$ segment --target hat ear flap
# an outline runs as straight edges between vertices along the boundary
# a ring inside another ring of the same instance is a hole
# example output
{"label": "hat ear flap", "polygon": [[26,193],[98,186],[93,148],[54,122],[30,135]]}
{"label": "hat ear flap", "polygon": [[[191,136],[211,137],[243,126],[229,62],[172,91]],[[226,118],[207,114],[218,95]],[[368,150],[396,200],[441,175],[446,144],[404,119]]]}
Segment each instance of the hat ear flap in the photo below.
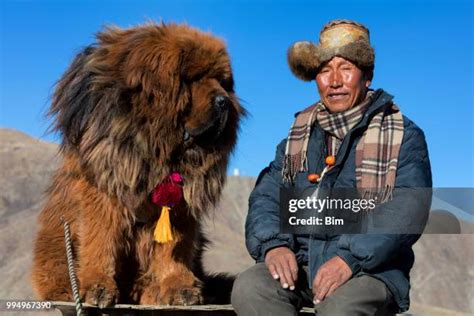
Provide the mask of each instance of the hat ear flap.
{"label": "hat ear flap", "polygon": [[[375,55],[374,50],[370,45],[370,44],[363,40],[358,40],[339,48],[337,52],[333,52],[333,55],[338,55],[350,60],[357,64],[361,68],[373,68],[375,59]],[[333,56],[329,57],[332,58]]]}
{"label": "hat ear flap", "polygon": [[305,81],[310,81],[315,79],[320,62],[317,54],[317,50],[316,46],[312,43],[305,41],[297,42],[291,46],[288,50],[287,57],[289,66],[293,74],[297,77]]}

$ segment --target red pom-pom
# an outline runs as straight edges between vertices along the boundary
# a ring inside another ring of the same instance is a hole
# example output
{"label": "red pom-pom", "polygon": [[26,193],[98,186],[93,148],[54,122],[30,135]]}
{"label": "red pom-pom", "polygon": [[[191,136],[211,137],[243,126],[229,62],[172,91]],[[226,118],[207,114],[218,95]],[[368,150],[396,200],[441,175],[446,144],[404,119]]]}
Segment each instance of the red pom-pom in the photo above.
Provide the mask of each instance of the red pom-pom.
{"label": "red pom-pom", "polygon": [[169,180],[170,178],[171,182],[181,184],[183,180],[181,175],[179,173],[175,172],[173,172],[169,177]]}
{"label": "red pom-pom", "polygon": [[181,183],[182,183],[182,178],[179,173],[172,173],[164,182],[160,184],[153,190],[151,198],[153,203],[162,206],[167,206],[171,207],[179,203],[183,197],[183,191]]}

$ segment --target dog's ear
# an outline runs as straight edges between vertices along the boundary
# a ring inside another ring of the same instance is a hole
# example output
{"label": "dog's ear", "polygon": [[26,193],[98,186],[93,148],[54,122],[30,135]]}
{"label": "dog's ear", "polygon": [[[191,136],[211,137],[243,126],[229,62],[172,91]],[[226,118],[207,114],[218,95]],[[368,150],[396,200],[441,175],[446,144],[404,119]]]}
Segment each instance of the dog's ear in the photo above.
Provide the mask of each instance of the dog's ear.
{"label": "dog's ear", "polygon": [[190,36],[181,40],[179,44],[180,54],[181,57],[179,70],[181,77],[185,80],[193,81],[199,79],[204,76],[215,77],[219,77],[226,73],[231,77],[231,69],[229,57],[224,42],[209,34],[200,32],[191,28],[192,36]]}
{"label": "dog's ear", "polygon": [[93,111],[94,105],[90,97],[91,73],[86,71],[84,66],[88,59],[94,48],[90,45],[77,55],[68,69],[57,83],[51,106],[47,116],[54,117],[54,122],[50,129],[58,131],[62,134],[63,140],[63,147],[78,146],[85,129],[89,117]]}
{"label": "dog's ear", "polygon": [[101,59],[99,48],[90,46],[85,49],[77,55],[57,84],[50,110],[48,114],[54,118],[53,128],[62,134],[62,150],[69,154],[73,154],[87,174],[88,179],[96,184],[98,188],[117,198],[124,205],[130,208],[136,208],[148,193],[153,184],[148,181],[153,174],[148,163],[152,158],[145,156],[153,150],[147,148],[148,144],[138,123],[132,118],[130,113],[132,108],[129,91],[114,80],[115,74],[113,69],[104,67],[104,63]]}
{"label": "dog's ear", "polygon": [[179,46],[169,34],[166,26],[152,23],[130,29],[123,29],[116,27],[108,27],[103,31],[97,34],[98,43],[100,48],[98,55],[101,64],[115,72],[115,80],[119,81],[123,88],[139,93],[150,98],[160,98],[163,104],[167,104],[177,96],[180,88],[180,69],[182,61],[182,55]]}
{"label": "dog's ear", "polygon": [[[159,96],[165,98],[178,93],[177,88],[180,87],[179,66],[180,62],[179,55],[173,55],[167,56],[166,51],[162,51],[158,48],[151,48],[147,50],[146,43],[140,43],[143,48],[141,51],[136,49],[132,50],[122,66],[124,70],[125,81],[126,87],[132,90],[139,91],[149,96]],[[165,103],[169,100],[163,100]]]}

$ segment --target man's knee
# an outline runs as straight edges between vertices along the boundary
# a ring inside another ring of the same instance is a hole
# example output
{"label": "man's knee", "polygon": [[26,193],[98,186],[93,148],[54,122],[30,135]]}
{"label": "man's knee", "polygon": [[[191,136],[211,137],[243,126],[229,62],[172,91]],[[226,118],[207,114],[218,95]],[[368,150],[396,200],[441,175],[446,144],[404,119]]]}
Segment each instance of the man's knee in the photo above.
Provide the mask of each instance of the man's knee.
{"label": "man's knee", "polygon": [[353,303],[338,299],[334,299],[328,296],[324,301],[316,305],[315,306],[315,311],[317,316],[328,316],[333,315],[344,316],[357,315],[356,312],[358,306],[354,306]]}
{"label": "man's knee", "polygon": [[234,283],[231,298],[232,304],[235,310],[238,315],[297,315],[297,310],[302,306],[302,299],[301,294],[281,287],[280,281],[273,279],[265,264],[259,263],[243,272],[238,276]]}
{"label": "man's knee", "polygon": [[325,298],[322,302],[315,306],[317,316],[334,315],[348,316],[353,315],[393,315],[392,304],[394,300],[383,282],[372,277],[368,276],[365,276],[352,279],[335,291],[332,295]]}
{"label": "man's knee", "polygon": [[231,300],[233,305],[237,305],[241,303],[248,304],[254,300],[258,300],[263,295],[268,295],[274,287],[271,283],[276,281],[271,278],[266,266],[262,263],[259,263],[240,273],[234,283],[232,291]]}

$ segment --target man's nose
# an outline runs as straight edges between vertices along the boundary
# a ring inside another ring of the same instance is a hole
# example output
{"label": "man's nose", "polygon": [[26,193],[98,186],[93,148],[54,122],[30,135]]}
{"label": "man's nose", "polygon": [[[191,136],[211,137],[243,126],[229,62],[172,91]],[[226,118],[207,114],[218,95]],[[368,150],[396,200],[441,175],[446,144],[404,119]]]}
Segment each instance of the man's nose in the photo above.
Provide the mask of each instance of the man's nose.
{"label": "man's nose", "polygon": [[330,79],[330,83],[333,88],[342,86],[342,76],[340,75],[338,71],[334,71]]}

